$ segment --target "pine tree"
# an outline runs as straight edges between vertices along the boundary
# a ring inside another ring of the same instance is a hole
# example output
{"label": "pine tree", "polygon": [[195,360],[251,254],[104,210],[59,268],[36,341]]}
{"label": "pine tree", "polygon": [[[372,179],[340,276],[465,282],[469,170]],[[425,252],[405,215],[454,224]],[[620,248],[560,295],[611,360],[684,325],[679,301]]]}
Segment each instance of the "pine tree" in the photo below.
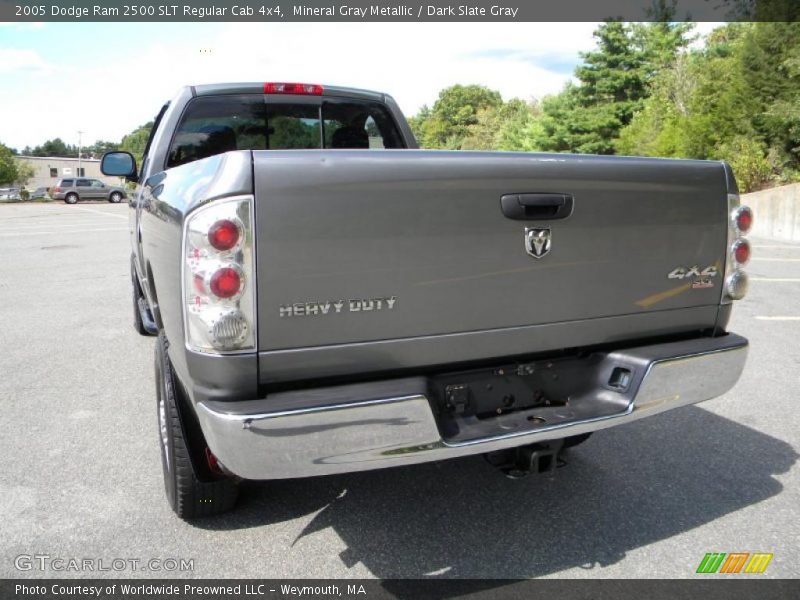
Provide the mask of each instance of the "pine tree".
{"label": "pine tree", "polygon": [[583,153],[614,154],[614,144],[620,130],[629,123],[647,93],[645,62],[645,53],[633,43],[630,27],[617,21],[608,21],[600,26],[593,34],[597,39],[597,50],[580,54],[584,63],[575,69],[575,75],[579,81],[579,85],[570,85],[559,95],[544,101],[541,135],[537,145],[545,150],[564,151]]}

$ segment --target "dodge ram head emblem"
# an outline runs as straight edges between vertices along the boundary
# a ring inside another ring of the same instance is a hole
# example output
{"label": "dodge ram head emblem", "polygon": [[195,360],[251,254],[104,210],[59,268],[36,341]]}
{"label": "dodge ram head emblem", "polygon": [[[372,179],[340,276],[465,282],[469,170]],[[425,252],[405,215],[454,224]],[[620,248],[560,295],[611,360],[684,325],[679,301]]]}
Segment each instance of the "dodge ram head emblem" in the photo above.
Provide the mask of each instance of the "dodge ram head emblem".
{"label": "dodge ram head emblem", "polygon": [[525,249],[528,254],[536,258],[541,258],[547,254],[551,248],[551,230],[547,227],[541,228],[525,228]]}

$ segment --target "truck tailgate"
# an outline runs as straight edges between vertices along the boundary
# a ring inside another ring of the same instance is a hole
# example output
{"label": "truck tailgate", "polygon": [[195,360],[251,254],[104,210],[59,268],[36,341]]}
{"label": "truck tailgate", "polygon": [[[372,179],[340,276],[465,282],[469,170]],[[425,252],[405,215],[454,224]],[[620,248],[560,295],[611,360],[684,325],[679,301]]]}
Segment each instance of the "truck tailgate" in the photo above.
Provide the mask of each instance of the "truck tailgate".
{"label": "truck tailgate", "polygon": [[[283,379],[281,363],[268,360],[288,351],[299,362],[298,350],[356,344],[362,357],[369,351],[369,364],[354,365],[353,358],[330,359],[319,374],[414,367],[413,352],[399,355],[384,351],[390,341],[428,340],[422,365],[482,357],[481,345],[499,331],[524,329],[524,338],[516,340],[505,354],[543,350],[536,337],[539,325],[549,348],[608,342],[609,318],[617,317],[625,338],[714,327],[725,264],[727,193],[724,165],[714,162],[589,156],[423,151],[331,151],[253,151],[257,233],[258,339],[264,381]],[[552,220],[508,218],[500,208],[503,194],[568,193],[574,204],[570,217]],[[526,228],[549,229],[550,251],[538,259],[526,250]],[[718,271],[714,277],[667,278],[677,267],[705,269],[712,266]],[[605,319],[595,336],[585,321]],[[577,322],[583,323],[580,336],[571,336]],[[453,343],[429,343],[443,335]]]}

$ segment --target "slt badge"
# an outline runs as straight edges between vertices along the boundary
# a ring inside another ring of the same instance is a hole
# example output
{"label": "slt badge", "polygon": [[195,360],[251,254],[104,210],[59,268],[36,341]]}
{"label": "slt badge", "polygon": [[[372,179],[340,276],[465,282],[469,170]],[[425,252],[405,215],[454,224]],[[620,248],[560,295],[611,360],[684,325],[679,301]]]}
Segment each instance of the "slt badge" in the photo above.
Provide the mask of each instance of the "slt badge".
{"label": "slt badge", "polygon": [[552,241],[551,229],[548,227],[535,228],[525,227],[525,248],[527,253],[535,258],[541,258],[550,252]]}

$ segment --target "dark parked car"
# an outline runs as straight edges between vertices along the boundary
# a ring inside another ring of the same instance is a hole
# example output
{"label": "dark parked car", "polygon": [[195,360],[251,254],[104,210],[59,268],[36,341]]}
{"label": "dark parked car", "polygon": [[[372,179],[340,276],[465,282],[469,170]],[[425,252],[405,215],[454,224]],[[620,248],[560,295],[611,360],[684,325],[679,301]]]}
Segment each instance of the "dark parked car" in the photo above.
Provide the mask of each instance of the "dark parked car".
{"label": "dark parked car", "polygon": [[63,200],[68,204],[75,204],[80,200],[105,199],[113,203],[119,203],[126,195],[125,189],[117,186],[111,186],[97,179],[85,178],[66,178],[60,179],[50,191],[52,197],[56,200]]}

